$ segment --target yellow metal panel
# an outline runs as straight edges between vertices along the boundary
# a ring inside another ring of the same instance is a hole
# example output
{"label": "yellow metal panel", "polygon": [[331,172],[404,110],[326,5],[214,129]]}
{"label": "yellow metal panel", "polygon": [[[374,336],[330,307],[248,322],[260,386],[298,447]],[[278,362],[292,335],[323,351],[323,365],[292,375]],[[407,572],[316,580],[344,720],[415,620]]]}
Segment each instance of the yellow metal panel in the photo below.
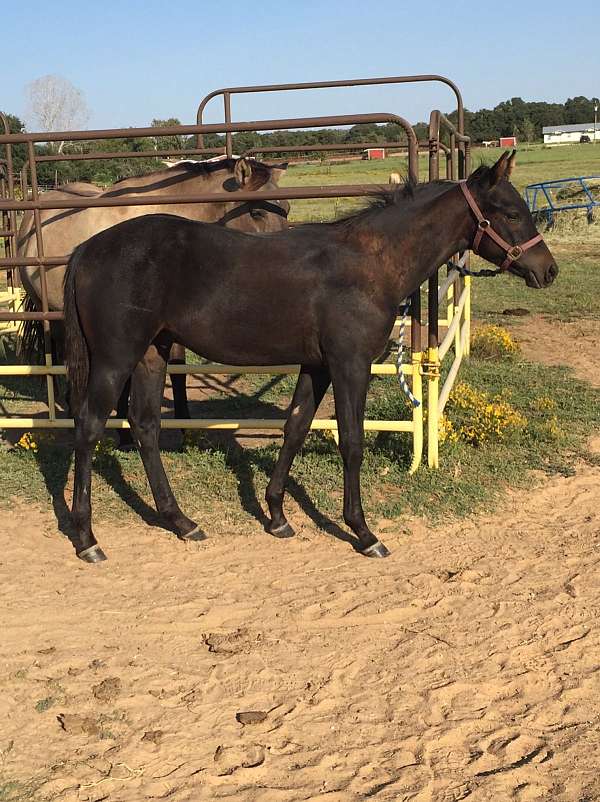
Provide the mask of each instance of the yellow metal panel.
{"label": "yellow metal panel", "polygon": [[[235,366],[212,363],[193,365],[169,365],[168,374],[215,375],[241,375],[246,374],[279,375],[291,375],[298,374],[300,367],[296,365],[263,367],[259,366]],[[0,365],[0,376],[15,376],[66,375],[66,368],[61,365]],[[387,363],[382,364],[374,363],[371,367],[371,375],[395,376],[397,372],[396,365]],[[413,369],[412,364],[406,364],[402,366],[406,375],[412,375]]]}
{"label": "yellow metal panel", "polygon": [[[162,419],[160,428],[169,429],[216,429],[239,430],[283,430],[286,420],[280,419]],[[69,418],[60,419],[15,417],[2,419],[2,428],[13,429],[74,429],[74,420]],[[364,431],[413,432],[413,421],[364,420]],[[311,425],[311,429],[337,431],[337,421],[328,419],[314,419]],[[109,418],[106,425],[109,429],[125,429],[129,428],[128,420]]]}

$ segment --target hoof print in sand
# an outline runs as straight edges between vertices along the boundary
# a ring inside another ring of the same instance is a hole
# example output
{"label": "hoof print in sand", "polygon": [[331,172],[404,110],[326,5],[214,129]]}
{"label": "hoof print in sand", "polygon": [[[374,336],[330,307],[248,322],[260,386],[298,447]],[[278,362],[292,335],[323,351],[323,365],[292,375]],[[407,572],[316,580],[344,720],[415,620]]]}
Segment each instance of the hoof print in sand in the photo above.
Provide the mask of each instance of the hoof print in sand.
{"label": "hoof print in sand", "polygon": [[56,717],[62,729],[68,734],[79,735],[98,736],[100,733],[100,729],[96,721],[92,717],[88,717],[75,714],[67,714],[63,713]]}
{"label": "hoof print in sand", "polygon": [[244,725],[258,724],[266,720],[268,713],[263,711],[241,711],[236,714],[236,720],[240,723]]}
{"label": "hoof print in sand", "polygon": [[222,776],[231,774],[241,768],[253,768],[259,766],[264,762],[265,754],[263,747],[256,745],[249,745],[247,746],[235,746],[229,747],[223,746],[219,746],[214,754],[215,771],[217,775]]}

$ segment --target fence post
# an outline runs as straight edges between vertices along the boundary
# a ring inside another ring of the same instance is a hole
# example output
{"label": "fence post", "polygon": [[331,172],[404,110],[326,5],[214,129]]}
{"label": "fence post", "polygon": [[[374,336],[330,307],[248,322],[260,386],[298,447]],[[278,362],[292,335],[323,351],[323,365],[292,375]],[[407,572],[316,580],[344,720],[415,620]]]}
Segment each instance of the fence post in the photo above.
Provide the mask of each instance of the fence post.
{"label": "fence post", "polygon": [[[39,196],[34,145],[33,141],[28,141],[28,157],[31,185],[32,201],[39,201]],[[34,208],[34,217],[37,255],[41,260],[44,256],[43,239],[40,208]],[[45,314],[49,311],[46,266],[40,263],[38,267],[40,279],[41,291],[42,310]],[[50,323],[46,318],[43,322],[44,338],[45,362],[46,367],[52,367],[52,348]],[[56,419],[56,411],[54,385],[54,377],[47,373],[46,378],[48,399],[49,417],[51,421]]]}

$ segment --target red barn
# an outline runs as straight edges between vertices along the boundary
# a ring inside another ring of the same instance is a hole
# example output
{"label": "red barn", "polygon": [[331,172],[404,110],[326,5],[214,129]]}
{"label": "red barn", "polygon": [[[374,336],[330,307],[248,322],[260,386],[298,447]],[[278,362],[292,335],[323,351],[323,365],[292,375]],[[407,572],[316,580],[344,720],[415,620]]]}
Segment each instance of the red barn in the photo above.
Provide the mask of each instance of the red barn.
{"label": "red barn", "polygon": [[385,148],[368,148],[363,151],[363,159],[371,160],[374,159],[385,159]]}
{"label": "red barn", "polygon": [[517,147],[517,139],[513,135],[508,137],[500,137],[500,147]]}

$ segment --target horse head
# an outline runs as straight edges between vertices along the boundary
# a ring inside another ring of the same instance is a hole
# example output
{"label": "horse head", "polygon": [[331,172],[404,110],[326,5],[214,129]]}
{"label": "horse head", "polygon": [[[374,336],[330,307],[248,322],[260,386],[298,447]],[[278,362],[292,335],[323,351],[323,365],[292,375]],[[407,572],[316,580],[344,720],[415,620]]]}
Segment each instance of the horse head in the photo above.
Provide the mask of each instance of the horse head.
{"label": "horse head", "polygon": [[242,157],[236,160],[231,173],[224,181],[222,186],[223,190],[234,193],[240,191],[257,192],[257,199],[243,203],[233,201],[227,205],[226,211],[219,223],[250,233],[254,232],[263,233],[277,231],[287,227],[287,217],[290,207],[286,200],[260,200],[260,192],[272,192],[277,190],[279,180],[287,168],[287,163],[276,165],[268,165],[251,158]]}
{"label": "horse head", "polygon": [[551,284],[558,274],[558,267],[551,252],[537,231],[531,214],[521,195],[509,181],[515,162],[516,151],[504,153],[492,167],[481,166],[462,185],[463,192],[474,216],[477,227],[471,248],[487,260],[524,279],[529,287],[542,288]]}

